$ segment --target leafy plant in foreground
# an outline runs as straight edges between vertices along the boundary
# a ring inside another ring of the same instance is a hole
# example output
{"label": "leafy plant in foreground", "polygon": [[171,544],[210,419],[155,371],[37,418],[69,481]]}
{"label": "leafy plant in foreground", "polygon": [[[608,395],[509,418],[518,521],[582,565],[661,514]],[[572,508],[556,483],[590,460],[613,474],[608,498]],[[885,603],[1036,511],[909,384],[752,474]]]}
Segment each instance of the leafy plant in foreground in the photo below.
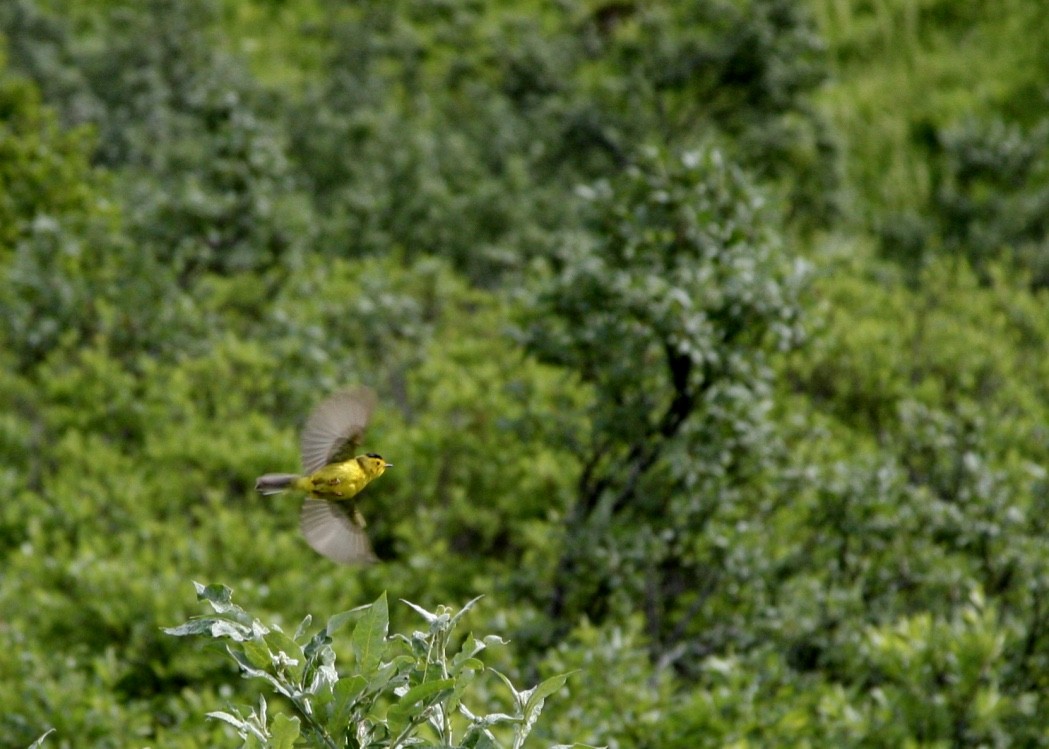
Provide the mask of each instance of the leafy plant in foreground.
{"label": "leafy plant in foreground", "polygon": [[[541,712],[546,698],[562,687],[570,674],[557,675],[528,690],[518,691],[504,674],[489,668],[510,690],[513,713],[475,714],[462,703],[465,692],[485,668],[476,655],[490,645],[505,643],[498,635],[478,639],[468,634],[458,650],[449,656],[453,630],[461,618],[480,598],[475,598],[457,612],[441,605],[435,614],[404,601],[428,622],[428,631],[388,635],[389,615],[385,593],[373,603],[334,615],[311,637],[308,632],[312,619],[308,614],[291,638],[275,625],[266,626],[232,602],[232,591],[224,585],[196,585],[198,599],[207,601],[215,615],[197,617],[165,632],[176,636],[203,635],[232,641],[226,648],[247,677],[263,679],[294,708],[292,714],[281,712],[269,718],[265,696],[260,696],[258,706],[211,712],[207,715],[233,725],[244,740],[243,747],[289,749],[304,740],[308,746],[335,748],[429,746],[493,749],[504,745],[492,728],[500,724],[512,729],[512,749],[522,747]],[[340,676],[335,667],[334,633],[352,621],[351,647],[354,657],[352,671]]]}

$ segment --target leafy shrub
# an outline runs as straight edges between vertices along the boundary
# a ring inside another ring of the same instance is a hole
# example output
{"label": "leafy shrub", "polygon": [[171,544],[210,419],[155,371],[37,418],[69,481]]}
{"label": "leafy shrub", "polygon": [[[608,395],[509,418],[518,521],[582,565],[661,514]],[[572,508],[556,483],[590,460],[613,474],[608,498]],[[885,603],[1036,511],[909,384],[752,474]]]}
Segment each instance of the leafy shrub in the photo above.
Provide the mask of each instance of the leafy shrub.
{"label": "leafy shrub", "polygon": [[[518,691],[503,674],[486,667],[476,656],[487,647],[504,643],[498,636],[475,637],[468,634],[455,649],[452,633],[462,617],[480,599],[475,599],[456,612],[441,606],[435,614],[407,602],[428,623],[427,631],[414,631],[411,636],[388,633],[389,618],[385,593],[375,602],[331,617],[325,626],[310,637],[308,630],[312,620],[308,615],[290,638],[276,625],[265,626],[231,601],[231,591],[224,586],[196,584],[198,598],[209,603],[214,613],[164,631],[177,636],[200,635],[233,641],[226,648],[246,677],[263,679],[292,708],[269,717],[266,698],[260,697],[257,707],[211,712],[207,716],[232,724],[248,747],[292,748],[301,740],[316,747],[398,747],[437,742],[438,746],[468,749],[495,749],[505,744],[496,734],[503,734],[514,749],[522,748],[540,715],[546,699],[563,687],[569,675],[553,676],[529,690]],[[464,704],[475,680],[486,671],[496,675],[509,692],[511,712],[475,712]],[[341,627],[354,622],[351,638],[354,665],[350,673],[340,676],[335,667],[336,655],[332,639]]]}
{"label": "leafy shrub", "polygon": [[688,640],[705,596],[685,592],[697,578],[717,586],[729,549],[719,540],[721,523],[749,513],[742,509],[775,460],[776,441],[767,418],[768,351],[794,346],[802,334],[795,294],[800,276],[774,247],[773,220],[743,173],[715,148],[676,155],[651,152],[643,163],[590,189],[592,232],[569,237],[534,285],[523,320],[522,340],[540,359],[567,368],[592,387],[587,430],[576,441],[581,470],[576,497],[566,519],[564,545],[550,596],[549,611],[570,621],[582,611],[597,619],[645,597],[651,625],[667,650]]}
{"label": "leafy shrub", "polygon": [[1028,271],[1035,286],[1049,284],[1049,250],[1045,238],[1049,228],[1049,130],[1049,120],[1029,129],[1000,119],[985,121],[969,119],[955,126],[935,129],[930,126],[916,128],[921,144],[927,149],[930,168],[930,201],[926,211],[887,218],[881,235],[885,253],[914,269],[927,261],[930,252],[965,257],[987,281],[994,260],[1006,260]]}

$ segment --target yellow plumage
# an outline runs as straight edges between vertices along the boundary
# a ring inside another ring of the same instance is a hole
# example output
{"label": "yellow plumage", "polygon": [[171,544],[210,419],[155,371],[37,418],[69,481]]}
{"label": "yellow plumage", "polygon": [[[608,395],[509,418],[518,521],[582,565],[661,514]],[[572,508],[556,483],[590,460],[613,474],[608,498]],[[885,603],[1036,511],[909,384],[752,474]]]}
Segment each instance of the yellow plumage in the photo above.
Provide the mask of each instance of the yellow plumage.
{"label": "yellow plumage", "polygon": [[293,489],[308,494],[300,515],[300,526],[307,541],[316,551],[333,560],[347,565],[377,561],[364,529],[366,523],[357,506],[356,496],[391,465],[375,452],[355,456],[376,403],[375,393],[366,387],[357,387],[334,394],[316,407],[304,426],[301,439],[302,474],[265,474],[256,480],[256,490],[267,495]]}
{"label": "yellow plumage", "polygon": [[358,456],[343,462],[326,465],[308,476],[297,476],[291,488],[306,492],[315,497],[330,499],[334,501],[355,496],[372,480],[384,472],[386,465],[382,458],[374,454]]}

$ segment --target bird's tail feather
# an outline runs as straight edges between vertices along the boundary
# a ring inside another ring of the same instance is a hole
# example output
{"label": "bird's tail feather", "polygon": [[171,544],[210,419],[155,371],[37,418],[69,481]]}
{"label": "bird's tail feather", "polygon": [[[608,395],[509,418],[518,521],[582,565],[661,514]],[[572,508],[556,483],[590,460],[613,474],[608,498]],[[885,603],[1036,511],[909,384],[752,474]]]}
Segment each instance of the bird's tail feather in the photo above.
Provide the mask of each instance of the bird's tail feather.
{"label": "bird's tail feather", "polygon": [[275,473],[265,474],[257,478],[255,489],[264,495],[270,495],[278,493],[286,489],[299,477],[297,474]]}

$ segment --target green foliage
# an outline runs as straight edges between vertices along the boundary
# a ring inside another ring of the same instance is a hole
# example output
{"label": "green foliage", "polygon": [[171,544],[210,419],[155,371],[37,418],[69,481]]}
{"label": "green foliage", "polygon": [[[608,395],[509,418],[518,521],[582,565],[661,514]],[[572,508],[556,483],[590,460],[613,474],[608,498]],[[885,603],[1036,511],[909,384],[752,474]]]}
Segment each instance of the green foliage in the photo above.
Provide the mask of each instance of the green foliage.
{"label": "green foliage", "polygon": [[558,231],[575,225],[580,203],[571,190],[576,183],[619,171],[643,157],[643,148],[670,143],[694,146],[721,132],[735,156],[773,182],[788,172],[803,179],[781,181],[791,209],[817,223],[828,219],[835,199],[834,152],[820,118],[803,100],[821,79],[818,41],[803,14],[780,0],[693,6],[670,3],[593,7],[581,2],[520,11],[499,5],[467,4],[436,10],[428,3],[410,1],[365,5],[349,10],[331,3],[327,23],[330,59],[320,85],[307,90],[290,124],[294,157],[321,198],[322,245],[377,253],[392,245],[410,254],[439,251],[476,282],[488,285],[506,271],[519,271],[560,241]]}
{"label": "green foliage", "polygon": [[[485,667],[477,655],[490,646],[505,644],[499,636],[466,636],[458,647],[453,647],[453,630],[478,599],[474,599],[457,612],[442,606],[434,613],[405,602],[428,623],[427,631],[390,635],[386,593],[373,603],[332,616],[324,628],[309,636],[310,616],[306,617],[290,639],[277,625],[265,626],[231,601],[231,591],[224,586],[196,584],[198,599],[207,601],[216,615],[195,618],[165,632],[175,636],[202,635],[234,642],[226,648],[245,677],[263,679],[292,709],[268,718],[266,697],[261,696],[257,707],[211,712],[207,716],[233,725],[247,747],[291,748],[301,739],[313,747],[396,747],[436,741],[438,746],[471,748],[504,746],[496,735],[512,727],[512,748],[522,748],[549,697],[562,688],[569,675],[553,676],[531,689],[518,691],[502,673]],[[464,704],[477,677],[487,671],[499,678],[510,693],[510,712],[475,713]],[[353,669],[342,675],[337,672],[333,636],[348,623],[354,623],[351,638]]]}
{"label": "green foliage", "polygon": [[[16,354],[16,365],[25,368],[70,337],[90,335],[96,323],[89,307],[106,303],[95,295],[113,295],[113,290],[98,287],[112,282],[113,266],[93,267],[96,260],[108,254],[91,247],[98,244],[108,249],[118,242],[119,213],[106,200],[106,177],[91,168],[87,151],[92,141],[85,128],[63,133],[52,110],[41,104],[38,93],[27,80],[11,74],[0,59],[0,257],[4,265],[6,282],[0,288],[3,324],[0,330],[5,349]],[[84,276],[104,277],[104,284],[94,284]]]}
{"label": "green foliage", "polygon": [[887,256],[902,263],[914,276],[933,255],[962,255],[985,274],[996,259],[1009,259],[1031,274],[1035,283],[1045,283],[1046,130],[1044,108],[1045,85],[1038,72],[1048,63],[1049,30],[1036,3],[1008,0],[996,6],[940,0],[841,3],[816,0],[809,4],[831,50],[830,67],[842,84],[827,92],[824,103],[849,154],[850,186],[857,192],[854,217],[874,229]]}
{"label": "green foliage", "polygon": [[[84,129],[68,132],[60,131],[53,112],[41,105],[39,96],[29,81],[10,74],[4,61],[0,59],[0,158],[0,249],[0,256],[8,259],[18,243],[30,233],[36,221],[57,220],[78,217],[93,208],[96,179],[89,166],[85,148],[88,136]],[[48,213],[42,216],[44,206]]]}
{"label": "green foliage", "polygon": [[965,256],[985,277],[994,258],[1007,258],[1031,273],[1033,284],[1047,284],[1046,217],[1049,213],[1049,119],[1029,131],[996,119],[989,123],[967,122],[960,126],[928,135],[931,201],[925,212],[888,217],[883,233],[884,252],[912,267],[919,267],[934,252]]}
{"label": "green foliage", "polygon": [[[268,268],[288,254],[298,252],[310,236],[312,218],[303,195],[298,194],[287,161],[284,138],[265,111],[266,96],[238,62],[219,51],[209,27],[216,17],[211,3],[155,0],[139,11],[119,7],[107,8],[92,18],[93,33],[106,41],[104,45],[79,43],[70,32],[69,24],[40,14],[30,2],[15,3],[5,19],[18,43],[14,60],[47,91],[68,122],[92,122],[98,133],[94,156],[101,163],[119,170],[116,188],[125,207],[130,237],[185,285],[190,278],[207,269],[227,273]],[[76,77],[76,86],[58,87],[52,82]]]}
{"label": "green foliage", "polygon": [[760,207],[760,197],[718,150],[709,149],[676,157],[651,155],[643,167],[629,169],[616,181],[592,189],[594,230],[589,235],[567,239],[531,300],[525,342],[543,359],[574,370],[593,387],[589,433],[578,449],[582,468],[578,496],[568,518],[566,544],[553,585],[550,611],[571,621],[579,610],[597,617],[644,597],[653,648],[671,650],[691,638],[701,598],[685,603],[679,595],[684,580],[704,577],[723,563],[723,551],[714,540],[720,512],[736,515],[742,488],[771,468],[775,450],[767,417],[768,351],[791,347],[800,335],[794,273],[774,251],[770,220]]}
{"label": "green foliage", "polygon": [[49,729],[30,745],[28,749],[38,749],[43,746],[45,740],[52,732],[53,734],[54,729]]}
{"label": "green foliage", "polygon": [[[359,724],[378,742],[506,744],[565,736],[607,746],[1043,746],[1049,660],[1049,480],[1044,91],[1049,43],[1040,2],[919,0],[487,3],[171,0],[11,0],[0,7],[0,418],[0,746],[58,746],[192,748],[236,742],[229,722],[200,720],[219,705],[250,742],[284,745]],[[296,467],[296,433],[310,407],[334,388],[359,381],[377,388],[381,403],[366,442],[396,465],[361,496],[381,565],[335,569],[298,537],[295,498],[256,496],[255,476]],[[186,578],[231,580],[252,616],[209,589],[227,636],[234,664],[162,634],[161,627],[191,616],[182,592]],[[523,693],[473,663],[473,637],[459,639],[441,602],[487,595],[478,626],[513,638],[484,657],[513,683],[548,684]],[[351,636],[293,631],[302,611],[335,611],[383,593],[421,605],[360,608]],[[571,699],[539,702],[572,669]],[[239,680],[238,663],[265,676]]]}

